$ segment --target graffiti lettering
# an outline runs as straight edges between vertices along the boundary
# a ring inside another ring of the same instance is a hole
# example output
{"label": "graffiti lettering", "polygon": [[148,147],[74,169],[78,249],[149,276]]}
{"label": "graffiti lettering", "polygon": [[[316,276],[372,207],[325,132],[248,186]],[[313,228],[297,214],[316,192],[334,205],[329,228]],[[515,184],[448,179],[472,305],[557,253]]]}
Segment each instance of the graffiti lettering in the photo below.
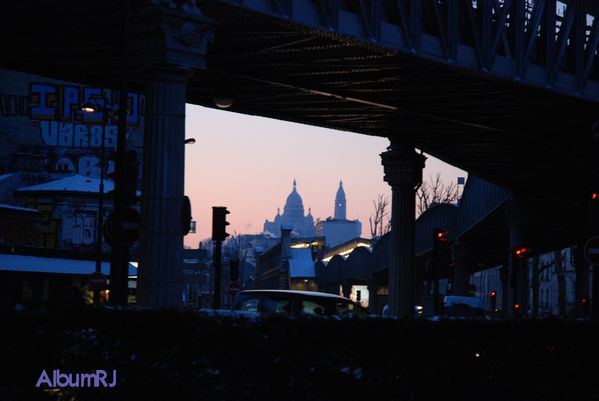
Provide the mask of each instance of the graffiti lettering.
{"label": "graffiti lettering", "polygon": [[62,172],[71,172],[71,173],[75,171],[74,163],[68,158],[66,157],[61,157],[56,160],[55,167],[55,171]]}
{"label": "graffiti lettering", "polygon": [[31,108],[31,118],[42,120],[52,119],[56,118],[56,89],[53,85],[39,84],[31,84],[30,91],[30,101],[33,106]]}
{"label": "graffiti lettering", "polygon": [[46,146],[75,147],[101,147],[101,143],[102,131],[104,131],[105,139],[105,147],[110,148],[116,148],[117,126],[113,125],[97,125],[87,126],[82,124],[68,123],[44,120],[40,122],[41,137]]}
{"label": "graffiti lettering", "polygon": [[82,125],[75,125],[74,129],[75,131],[74,146],[77,147],[88,147],[90,146],[89,141],[89,136],[88,129],[86,126]]}
{"label": "graffiti lettering", "polygon": [[65,86],[61,88],[62,92],[61,100],[61,114],[65,120],[70,121],[72,120],[74,112],[80,107],[79,102],[79,88],[70,86]]}
{"label": "graffiti lettering", "polygon": [[28,96],[21,96],[6,94],[0,94],[0,115],[5,116],[23,116],[28,115]]}
{"label": "graffiti lettering", "polygon": [[[88,87],[80,87],[65,85],[58,85],[43,83],[30,83],[29,101],[31,106],[30,111],[30,120],[56,120],[66,122],[80,122],[92,124],[117,124],[119,99],[118,92],[107,89]],[[140,108],[141,97],[134,93],[128,93],[128,124],[136,126],[140,123]],[[79,109],[84,102],[93,102],[99,110],[93,113],[82,113]]]}
{"label": "graffiti lettering", "polygon": [[[81,175],[91,177],[96,177],[96,178],[101,176],[101,162],[99,157],[95,156],[84,156],[78,159],[78,173]],[[105,172],[107,175],[114,172],[114,162],[109,160],[105,160],[106,165]]]}

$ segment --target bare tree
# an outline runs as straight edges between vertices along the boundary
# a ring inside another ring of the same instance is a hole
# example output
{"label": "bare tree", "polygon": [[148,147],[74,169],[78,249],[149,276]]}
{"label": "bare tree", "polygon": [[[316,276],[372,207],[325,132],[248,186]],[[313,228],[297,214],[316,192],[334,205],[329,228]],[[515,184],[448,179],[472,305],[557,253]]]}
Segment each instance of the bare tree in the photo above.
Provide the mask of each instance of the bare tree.
{"label": "bare tree", "polygon": [[429,175],[429,180],[422,183],[416,194],[417,215],[420,215],[433,205],[443,203],[450,203],[456,201],[459,197],[459,186],[454,182],[447,184],[441,178],[441,174],[437,173],[435,177]]}
{"label": "bare tree", "polygon": [[230,238],[227,243],[229,252],[230,253],[230,257],[234,259],[240,259],[241,254],[242,250],[244,244],[243,243],[242,238],[235,230],[233,234]]}
{"label": "bare tree", "polygon": [[[435,178],[429,175],[429,181],[422,184],[416,194],[417,216],[421,214],[434,204],[453,202],[459,198],[459,188],[456,183],[452,183],[446,184],[441,178],[441,174],[437,173]],[[379,193],[377,200],[373,200],[374,212],[369,219],[371,238],[380,237],[391,230],[391,222],[389,216],[389,198]]]}
{"label": "bare tree", "polygon": [[382,194],[378,194],[377,200],[373,200],[374,210],[374,214],[369,217],[369,220],[371,235],[372,238],[379,237],[390,231],[390,221],[385,222],[389,214],[388,210],[389,202],[388,198]]}
{"label": "bare tree", "polygon": [[234,233],[231,237],[228,242],[229,252],[230,250],[230,256],[232,259],[236,259],[243,263],[246,260],[248,252],[248,241],[246,237],[234,231]]}

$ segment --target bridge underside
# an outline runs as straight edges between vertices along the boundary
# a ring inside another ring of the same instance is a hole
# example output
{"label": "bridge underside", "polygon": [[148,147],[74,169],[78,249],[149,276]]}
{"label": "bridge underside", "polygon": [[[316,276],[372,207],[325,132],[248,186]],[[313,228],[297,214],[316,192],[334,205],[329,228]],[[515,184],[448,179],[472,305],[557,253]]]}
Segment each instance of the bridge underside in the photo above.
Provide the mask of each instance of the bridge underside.
{"label": "bridge underside", "polygon": [[[539,202],[539,213],[546,205],[548,213],[556,202],[567,208],[578,206],[581,191],[590,185],[593,172],[591,126],[597,115],[596,103],[468,70],[460,69],[354,40],[347,37],[304,27],[212,0],[199,2],[203,12],[216,21],[215,38],[208,51],[208,70],[198,73],[188,82],[187,102],[212,108],[214,96],[231,96],[234,100],[231,111],[376,136],[403,136],[412,138],[417,148],[490,181],[516,191],[522,191]],[[0,26],[3,48],[0,66],[78,82],[114,87],[118,85],[120,37],[119,1],[40,2],[34,1],[16,1],[5,4]],[[138,79],[133,88],[143,91],[142,81]]]}

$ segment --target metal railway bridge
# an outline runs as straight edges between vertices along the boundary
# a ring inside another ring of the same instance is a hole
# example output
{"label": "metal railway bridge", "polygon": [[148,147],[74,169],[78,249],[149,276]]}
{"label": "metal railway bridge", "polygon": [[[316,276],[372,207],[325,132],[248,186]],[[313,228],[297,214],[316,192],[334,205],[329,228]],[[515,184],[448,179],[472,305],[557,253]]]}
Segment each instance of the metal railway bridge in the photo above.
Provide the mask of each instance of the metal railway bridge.
{"label": "metal railway bridge", "polygon": [[[217,97],[233,98],[232,111],[390,138],[393,146],[383,156],[386,177],[393,189],[393,222],[395,230],[391,273],[392,311],[406,315],[409,294],[406,286],[413,263],[413,217],[410,195],[420,180],[422,161],[414,147],[508,189],[514,194],[512,242],[522,239],[520,211],[533,206],[538,222],[551,219],[551,245],[568,244],[585,226],[585,194],[597,185],[599,172],[592,129],[599,101],[599,17],[599,6],[596,1],[574,0],[205,0],[196,1],[131,0],[129,9],[118,0],[41,1],[25,0],[4,2],[0,18],[1,48],[0,66],[83,83],[115,87],[126,71],[131,89],[145,93],[147,99],[145,136],[140,275],[146,305],[162,306],[174,303],[177,277],[167,266],[173,263],[183,240],[159,215],[178,221],[176,201],[183,196],[183,164],[175,162],[183,153],[184,101],[213,108]],[[120,66],[124,46],[128,61],[125,70]]]}

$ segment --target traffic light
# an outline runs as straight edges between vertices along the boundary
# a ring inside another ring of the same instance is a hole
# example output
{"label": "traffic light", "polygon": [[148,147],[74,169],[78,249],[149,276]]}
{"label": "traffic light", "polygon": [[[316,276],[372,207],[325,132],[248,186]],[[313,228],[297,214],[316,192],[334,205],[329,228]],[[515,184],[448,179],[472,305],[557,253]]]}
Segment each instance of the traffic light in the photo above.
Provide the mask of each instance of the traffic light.
{"label": "traffic light", "polygon": [[491,290],[489,293],[491,304],[491,309],[493,312],[497,310],[496,305],[497,307],[497,294],[495,290]]}
{"label": "traffic light", "polygon": [[224,207],[213,207],[212,236],[213,241],[222,241],[230,235],[226,231],[226,226],[230,224],[230,223],[226,221],[226,215],[231,213]]}
{"label": "traffic light", "polygon": [[448,233],[449,235],[448,231],[441,228],[435,228],[433,231],[434,237],[433,239],[436,246],[444,244],[449,242]]}
{"label": "traffic light", "polygon": [[137,203],[137,183],[138,171],[137,152],[134,150],[125,150],[124,183],[125,184],[124,188],[125,192],[124,196],[125,204],[130,205]]}
{"label": "traffic light", "polygon": [[590,194],[587,199],[588,205],[588,220],[590,228],[595,231],[598,225],[599,221],[599,192],[595,191]]}
{"label": "traffic light", "polygon": [[589,316],[590,314],[590,304],[589,300],[585,297],[582,297],[580,301],[580,309],[585,316]]}
{"label": "traffic light", "polygon": [[451,262],[451,252],[449,239],[448,234],[450,233],[446,230],[441,228],[435,228],[433,231],[433,249],[436,269],[439,276],[445,276],[449,275],[449,266]]}
{"label": "traffic light", "polygon": [[519,303],[514,303],[513,307],[514,313],[514,317],[518,317],[520,316],[520,312],[521,306]]}
{"label": "traffic light", "polygon": [[[137,203],[137,183],[138,171],[137,152],[134,150],[125,150],[125,163],[123,167],[124,185],[122,189],[124,190],[123,198],[125,207]],[[116,160],[118,153],[114,151],[108,158],[109,160],[114,161],[116,166],[117,161]],[[108,174],[106,177],[116,179],[116,168],[115,172]]]}
{"label": "traffic light", "polygon": [[[510,285],[513,290],[518,294],[518,287],[525,284],[521,281],[523,272],[526,271],[528,258],[529,258],[531,253],[531,249],[523,246],[519,246],[512,249],[511,254]],[[514,304],[514,313],[516,313],[520,306],[518,305],[517,309]]]}
{"label": "traffic light", "polygon": [[520,247],[515,249],[514,249],[513,253],[515,257],[519,259],[523,259],[529,257],[530,251],[531,250],[525,247]]}

